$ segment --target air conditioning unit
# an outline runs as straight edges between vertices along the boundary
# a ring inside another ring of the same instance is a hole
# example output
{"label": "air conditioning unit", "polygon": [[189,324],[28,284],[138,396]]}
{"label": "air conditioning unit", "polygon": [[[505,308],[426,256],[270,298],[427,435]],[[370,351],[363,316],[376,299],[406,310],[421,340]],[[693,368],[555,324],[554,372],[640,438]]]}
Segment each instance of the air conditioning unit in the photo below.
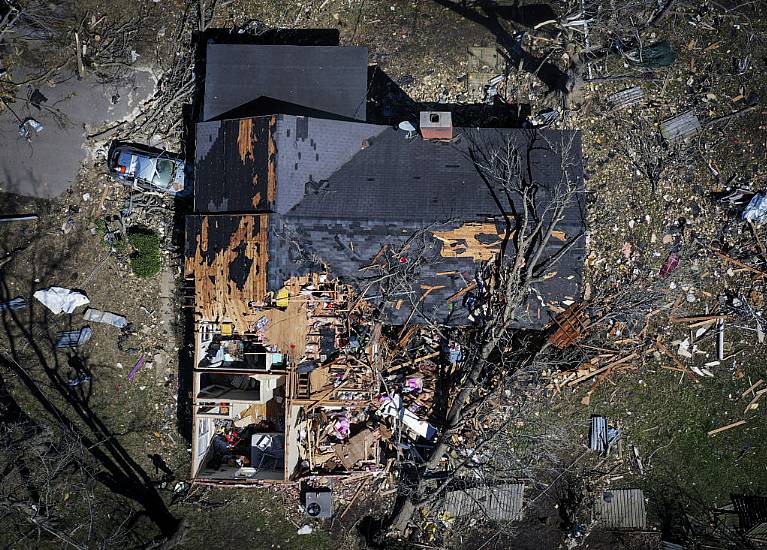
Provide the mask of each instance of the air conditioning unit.
{"label": "air conditioning unit", "polygon": [[306,512],[310,517],[324,519],[331,518],[333,514],[332,491],[315,491],[305,493],[305,508]]}

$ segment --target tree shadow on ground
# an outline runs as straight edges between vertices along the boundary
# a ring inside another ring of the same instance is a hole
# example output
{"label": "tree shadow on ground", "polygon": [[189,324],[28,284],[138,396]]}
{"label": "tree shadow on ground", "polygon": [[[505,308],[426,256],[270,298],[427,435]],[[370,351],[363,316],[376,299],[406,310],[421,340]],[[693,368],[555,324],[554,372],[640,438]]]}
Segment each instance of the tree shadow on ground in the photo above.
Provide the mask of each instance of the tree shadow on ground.
{"label": "tree shadow on ground", "polygon": [[[6,373],[12,373],[21,388],[50,416],[48,422],[70,432],[80,439],[85,447],[102,469],[95,477],[106,489],[133,502],[130,525],[145,517],[155,524],[160,533],[159,541],[170,539],[179,530],[180,522],[169,510],[150,477],[119,441],[120,434],[114,433],[90,403],[91,384],[97,384],[98,380],[73,384],[73,380],[91,372],[87,355],[77,348],[56,350],[57,331],[76,329],[71,315],[55,317],[30,296],[39,282],[60,279],[60,270],[66,262],[68,252],[64,251],[47,258],[45,266],[35,265],[27,280],[15,286],[26,290],[27,308],[18,311],[7,310],[0,313],[4,349],[0,354],[0,364]],[[0,303],[15,298],[19,292],[11,290],[5,265],[0,270]],[[146,536],[134,534],[141,545],[147,543]],[[32,247],[39,243],[40,238],[29,242],[27,246]],[[5,242],[1,248],[8,250],[9,243]]]}
{"label": "tree shadow on ground", "polygon": [[451,0],[432,0],[437,4],[451,10],[455,13],[483,27],[491,33],[502,48],[511,65],[536,76],[547,86],[550,92],[562,94],[567,94],[568,74],[549,60],[548,57],[541,58],[523,49],[518,40],[518,34],[509,30],[507,26],[526,28],[527,21],[536,21],[546,15],[541,9],[535,12],[529,9],[502,7],[489,0],[479,0],[470,6],[465,2],[458,2]]}

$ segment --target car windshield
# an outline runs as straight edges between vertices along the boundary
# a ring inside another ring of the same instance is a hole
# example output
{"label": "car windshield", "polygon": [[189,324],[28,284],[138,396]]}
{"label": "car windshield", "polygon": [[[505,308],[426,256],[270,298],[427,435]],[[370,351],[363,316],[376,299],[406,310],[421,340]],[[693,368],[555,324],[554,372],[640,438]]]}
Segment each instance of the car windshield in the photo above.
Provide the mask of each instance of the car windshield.
{"label": "car windshield", "polygon": [[152,184],[158,187],[165,188],[169,186],[173,176],[174,168],[174,162],[166,159],[161,159],[156,161],[155,174],[152,180]]}

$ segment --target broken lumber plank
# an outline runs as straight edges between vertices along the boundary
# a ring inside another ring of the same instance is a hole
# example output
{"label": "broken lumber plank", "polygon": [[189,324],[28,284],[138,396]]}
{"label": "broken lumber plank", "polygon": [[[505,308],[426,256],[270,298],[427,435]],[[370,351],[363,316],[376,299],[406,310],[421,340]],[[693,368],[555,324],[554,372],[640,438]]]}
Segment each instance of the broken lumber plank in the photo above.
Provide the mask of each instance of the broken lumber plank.
{"label": "broken lumber plank", "polygon": [[758,408],[758,402],[765,393],[767,393],[767,388],[757,391],[754,397],[751,401],[746,407],[744,411],[744,414],[750,410]]}
{"label": "broken lumber plank", "polygon": [[387,374],[393,373],[405,367],[414,365],[427,360],[431,359],[440,355],[441,351],[436,351],[409,361],[396,365],[392,366],[392,368],[387,370]]}
{"label": "broken lumber plank", "polygon": [[367,479],[360,484],[347,505],[344,510],[341,514],[339,519],[343,519],[343,517],[347,514],[358,497],[361,493],[363,488],[367,486],[368,482]]}
{"label": "broken lumber plank", "polygon": [[762,277],[767,277],[767,273],[764,272],[734,258],[717,249],[709,247],[718,257],[726,262],[731,263],[740,267],[746,270],[754,273]]}
{"label": "broken lumber plank", "polygon": [[742,420],[735,422],[710,431],[707,433],[709,437],[713,437],[719,433],[726,431],[733,428],[741,426],[748,422],[745,420]]}
{"label": "broken lumber plank", "polygon": [[312,403],[308,405],[305,409],[305,413],[307,414],[317,406],[321,404],[335,391],[342,388],[348,383],[349,379],[345,379],[337,386],[332,386],[321,391],[319,396],[310,398],[312,399]]}
{"label": "broken lumber plank", "polygon": [[478,283],[472,282],[463,289],[455,293],[446,299],[449,303],[463,296],[467,293],[476,288]]}
{"label": "broken lumber plank", "polygon": [[0,215],[0,223],[12,222],[29,221],[33,221],[38,220],[38,214],[12,214],[10,215]]}
{"label": "broken lumber plank", "polygon": [[680,361],[679,360],[665,345],[661,343],[659,339],[655,343],[656,348],[661,352],[668,356],[676,366],[680,370],[684,371],[691,379],[697,383],[700,383],[689,368]]}
{"label": "broken lumber plank", "polygon": [[685,316],[681,317],[673,316],[669,318],[669,321],[673,323],[692,323],[714,321],[725,319],[728,317],[725,315],[700,315],[696,316]]}
{"label": "broken lumber plank", "polygon": [[637,353],[632,353],[624,357],[608,364],[588,374],[574,380],[568,383],[568,386],[572,386],[578,384],[595,376],[607,370],[628,362],[639,357]]}
{"label": "broken lumber plank", "polygon": [[748,394],[754,390],[758,387],[764,382],[763,379],[760,379],[751,386],[746,390],[742,393],[742,398],[745,398],[747,394]]}

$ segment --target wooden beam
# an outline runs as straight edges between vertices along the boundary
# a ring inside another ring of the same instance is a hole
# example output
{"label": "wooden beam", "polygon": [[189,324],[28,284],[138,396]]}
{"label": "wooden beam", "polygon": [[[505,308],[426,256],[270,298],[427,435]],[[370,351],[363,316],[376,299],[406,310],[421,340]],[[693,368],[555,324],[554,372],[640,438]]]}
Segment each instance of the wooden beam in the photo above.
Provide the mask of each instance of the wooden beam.
{"label": "wooden beam", "polygon": [[325,389],[321,391],[319,397],[312,397],[312,403],[306,407],[305,412],[308,414],[314,408],[319,405],[331,395],[335,391],[342,388],[348,383],[349,379],[345,379],[337,386],[333,386]]}
{"label": "wooden beam", "polygon": [[711,437],[715,436],[717,434],[730,429],[741,426],[748,422],[745,420],[741,420],[736,422],[726,425],[708,432],[708,436]]}
{"label": "wooden beam", "polygon": [[567,386],[572,386],[580,383],[602,373],[607,370],[628,362],[639,357],[637,353],[631,353],[631,354],[620,359],[610,363],[588,374],[576,379],[569,382]]}
{"label": "wooden beam", "polygon": [[467,293],[476,288],[478,283],[472,282],[463,289],[455,293],[446,299],[449,303],[463,296]]}

